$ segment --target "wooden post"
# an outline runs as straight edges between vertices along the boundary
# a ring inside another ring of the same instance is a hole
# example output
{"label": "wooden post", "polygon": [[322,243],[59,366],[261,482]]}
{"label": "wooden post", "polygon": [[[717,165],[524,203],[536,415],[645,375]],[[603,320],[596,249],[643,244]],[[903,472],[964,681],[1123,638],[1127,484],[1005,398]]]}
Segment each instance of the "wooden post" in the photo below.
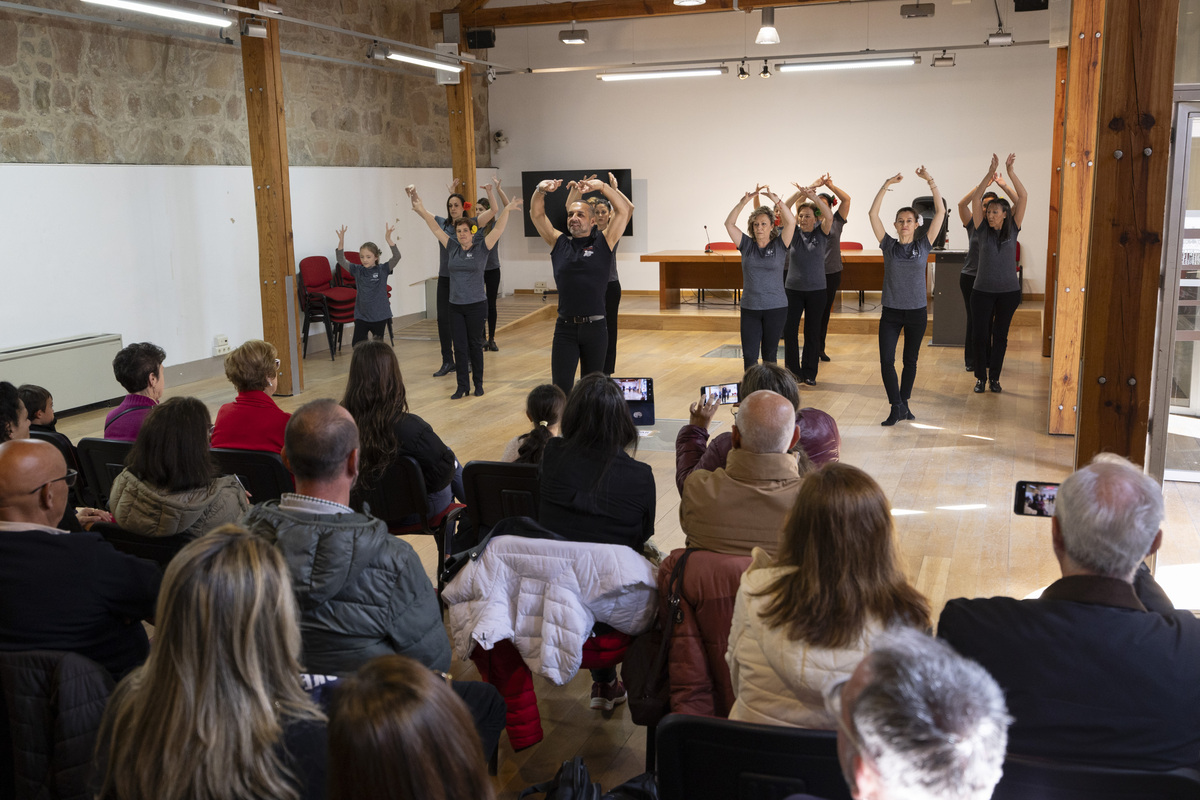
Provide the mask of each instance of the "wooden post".
{"label": "wooden post", "polygon": [[1057,258],[1059,242],[1059,209],[1063,171],[1064,115],[1067,95],[1068,49],[1064,47],[1057,50],[1055,84],[1055,105],[1051,152],[1054,160],[1050,184],[1050,194],[1047,217],[1049,234],[1047,248],[1043,322],[1042,326],[1043,338],[1042,355],[1048,358],[1051,354],[1053,325],[1055,305],[1055,283],[1057,279]]}
{"label": "wooden post", "polygon": [[[471,83],[472,77],[470,64],[464,64],[464,69],[459,75],[459,84],[446,86],[453,176],[459,180],[461,192],[467,201],[473,204],[477,198],[476,189],[476,145],[472,88]],[[466,28],[459,23],[463,15],[455,13],[447,16],[453,27],[442,32],[445,41],[458,43],[460,52],[466,47]]]}
{"label": "wooden post", "polygon": [[[299,354],[300,316],[297,304],[288,297],[285,279],[296,274],[291,216],[286,132],[279,39],[279,23],[268,16],[258,19],[267,26],[268,36],[264,39],[242,37],[241,46],[258,235],[258,273],[262,306],[263,338],[275,346],[281,362],[277,394],[290,395],[303,391],[303,366]],[[254,0],[239,0],[242,7],[258,8]],[[297,384],[292,384],[292,363],[296,365]],[[294,321],[293,334],[289,334],[289,313]]]}
{"label": "wooden post", "polygon": [[1076,434],[1076,467],[1083,465],[1099,452],[1113,452],[1144,464],[1152,389],[1151,380],[1162,256],[1179,0],[1109,0],[1104,10],[1101,69],[1089,264],[1081,357],[1078,428]]}
{"label": "wooden post", "polygon": [[1092,223],[1092,198],[1098,98],[1100,82],[1105,0],[1073,0],[1063,136],[1060,208],[1055,286],[1047,285],[1047,293],[1054,291],[1054,319],[1048,432],[1052,434],[1074,434],[1077,425],[1078,375],[1089,240]]}

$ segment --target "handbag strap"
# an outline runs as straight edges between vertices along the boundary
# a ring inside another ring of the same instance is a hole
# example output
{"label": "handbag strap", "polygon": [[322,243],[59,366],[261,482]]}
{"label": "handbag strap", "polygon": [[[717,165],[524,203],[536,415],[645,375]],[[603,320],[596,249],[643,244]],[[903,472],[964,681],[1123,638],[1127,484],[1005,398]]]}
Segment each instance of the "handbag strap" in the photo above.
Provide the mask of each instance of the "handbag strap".
{"label": "handbag strap", "polygon": [[651,675],[659,675],[666,667],[669,656],[670,646],[674,628],[677,623],[682,622],[683,616],[681,605],[681,597],[685,566],[689,556],[698,548],[686,548],[674,565],[668,584],[668,611],[666,620],[662,627],[662,641],[651,668]]}

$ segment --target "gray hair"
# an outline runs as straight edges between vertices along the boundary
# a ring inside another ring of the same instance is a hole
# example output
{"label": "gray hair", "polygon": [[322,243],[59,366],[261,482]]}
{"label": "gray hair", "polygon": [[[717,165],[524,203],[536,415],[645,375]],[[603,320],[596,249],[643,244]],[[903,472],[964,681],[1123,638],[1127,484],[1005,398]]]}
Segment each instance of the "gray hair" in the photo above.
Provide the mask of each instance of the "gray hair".
{"label": "gray hair", "polygon": [[[787,397],[770,390],[760,390],[750,394],[741,401],[734,424],[740,434],[740,448],[752,453],[786,453],[790,446],[796,427],[795,411]],[[779,402],[773,402],[777,397]]]}
{"label": "gray hair", "polygon": [[1099,575],[1130,580],[1141,561],[1148,553],[1164,516],[1162,489],[1156,481],[1126,459],[1111,453],[1101,453],[1087,466],[1070,475],[1061,485],[1056,498],[1055,513],[1066,552],[1079,565]]}
{"label": "gray hair", "polygon": [[980,665],[955,653],[949,645],[908,627],[892,630],[877,638],[866,663],[870,678],[849,710],[866,754],[874,763],[890,800],[988,800],[1001,776],[1010,720],[999,684]]}

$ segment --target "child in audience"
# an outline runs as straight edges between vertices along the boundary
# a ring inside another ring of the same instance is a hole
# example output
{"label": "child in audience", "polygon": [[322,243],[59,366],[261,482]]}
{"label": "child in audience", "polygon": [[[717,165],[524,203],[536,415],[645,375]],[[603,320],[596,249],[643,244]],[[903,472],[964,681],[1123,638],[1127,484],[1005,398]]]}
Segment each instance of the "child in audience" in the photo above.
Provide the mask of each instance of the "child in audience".
{"label": "child in audience", "polygon": [[56,432],[55,425],[56,421],[52,395],[43,387],[31,384],[24,384],[18,388],[18,393],[26,408],[29,419],[31,431],[48,432]]}
{"label": "child in audience", "polygon": [[507,443],[501,461],[531,464],[540,464],[545,445],[550,439],[561,435],[561,419],[566,400],[565,395],[561,389],[553,384],[543,384],[534,388],[527,397],[526,416],[534,427],[531,431],[514,437]]}
{"label": "child in audience", "polygon": [[348,228],[344,225],[337,230],[338,244],[335,252],[338,265],[349,272],[356,282],[355,317],[353,345],[365,340],[369,332],[381,340],[392,313],[388,294],[387,279],[402,257],[392,238],[396,226],[385,225],[385,241],[391,249],[391,259],[380,264],[381,250],[374,242],[365,242],[359,250],[360,265],[347,261],[344,256],[344,237]]}

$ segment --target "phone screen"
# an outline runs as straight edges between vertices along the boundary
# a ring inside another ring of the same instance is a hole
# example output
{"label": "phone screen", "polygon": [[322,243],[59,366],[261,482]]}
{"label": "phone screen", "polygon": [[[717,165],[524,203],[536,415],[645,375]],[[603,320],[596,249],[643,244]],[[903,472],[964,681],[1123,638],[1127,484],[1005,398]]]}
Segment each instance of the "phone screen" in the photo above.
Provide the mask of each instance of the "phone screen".
{"label": "phone screen", "polygon": [[1016,485],[1016,491],[1014,501],[1014,510],[1015,514],[1048,517],[1054,516],[1056,496],[1059,483],[1027,481],[1019,481]]}
{"label": "phone screen", "polygon": [[646,401],[651,399],[649,395],[648,378],[612,378],[621,389],[625,400],[630,401]]}
{"label": "phone screen", "polygon": [[739,382],[721,384],[704,386],[701,387],[701,396],[710,400],[715,399],[718,404],[735,404],[739,402]]}

